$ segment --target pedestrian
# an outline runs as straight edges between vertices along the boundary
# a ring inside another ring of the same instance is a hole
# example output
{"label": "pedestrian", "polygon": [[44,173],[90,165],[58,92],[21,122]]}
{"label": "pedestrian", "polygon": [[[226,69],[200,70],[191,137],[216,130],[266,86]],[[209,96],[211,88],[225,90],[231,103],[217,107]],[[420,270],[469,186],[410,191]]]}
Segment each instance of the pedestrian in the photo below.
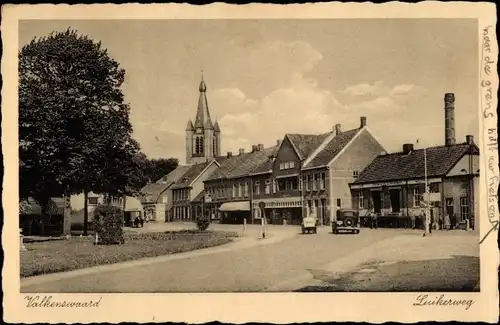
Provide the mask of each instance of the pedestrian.
{"label": "pedestrian", "polygon": [[447,213],[444,218],[444,229],[446,230],[450,230],[451,222],[449,214]]}
{"label": "pedestrian", "polygon": [[412,214],[410,217],[411,223],[411,229],[415,229],[416,227],[416,219],[415,215]]}
{"label": "pedestrian", "polygon": [[144,219],[140,216],[139,217],[139,221],[142,229],[144,226]]}
{"label": "pedestrian", "polygon": [[371,229],[377,229],[378,227],[378,218],[376,214],[374,213],[372,214],[371,215]]}

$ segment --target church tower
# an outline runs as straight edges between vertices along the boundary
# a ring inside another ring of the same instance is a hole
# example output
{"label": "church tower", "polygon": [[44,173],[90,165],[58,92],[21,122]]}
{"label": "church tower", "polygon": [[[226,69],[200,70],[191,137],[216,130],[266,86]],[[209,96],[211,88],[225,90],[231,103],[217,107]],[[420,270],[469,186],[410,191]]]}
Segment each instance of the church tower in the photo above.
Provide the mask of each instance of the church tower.
{"label": "church tower", "polygon": [[207,89],[202,73],[202,78],[199,87],[199,98],[196,116],[194,124],[189,119],[186,129],[186,164],[190,165],[193,164],[202,163],[212,159],[215,157],[220,156],[221,145],[221,141],[220,137],[221,133],[219,125],[217,121],[213,124],[211,119],[206,94]]}

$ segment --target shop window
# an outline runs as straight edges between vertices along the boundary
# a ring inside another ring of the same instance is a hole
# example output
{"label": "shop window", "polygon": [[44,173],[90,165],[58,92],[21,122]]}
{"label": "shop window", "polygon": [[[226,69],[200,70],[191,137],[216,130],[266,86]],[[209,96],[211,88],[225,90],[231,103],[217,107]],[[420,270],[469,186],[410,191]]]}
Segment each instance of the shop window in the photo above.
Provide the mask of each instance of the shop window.
{"label": "shop window", "polygon": [[359,206],[359,209],[364,209],[364,198],[363,193],[361,190],[358,197],[359,204],[358,202]]}
{"label": "shop window", "polygon": [[461,220],[463,220],[468,219],[470,214],[469,205],[469,201],[467,197],[461,197],[460,200],[460,210]]}
{"label": "shop window", "polygon": [[413,191],[413,206],[416,207],[420,206],[421,195],[420,194],[420,189],[418,188],[414,188]]}

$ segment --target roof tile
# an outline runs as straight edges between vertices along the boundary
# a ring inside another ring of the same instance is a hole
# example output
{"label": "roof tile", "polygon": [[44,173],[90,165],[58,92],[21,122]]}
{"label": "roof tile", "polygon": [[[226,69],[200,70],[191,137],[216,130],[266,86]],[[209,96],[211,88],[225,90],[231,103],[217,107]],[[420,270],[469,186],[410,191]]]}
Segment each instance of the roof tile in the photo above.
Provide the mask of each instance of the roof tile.
{"label": "roof tile", "polygon": [[[424,148],[406,153],[401,152],[388,154],[379,156],[367,167],[362,171],[354,183],[368,183],[408,179],[421,178],[425,177]],[[450,146],[443,146],[426,148],[427,164],[427,177],[440,177],[445,176],[458,161],[467,153],[475,154],[479,154],[479,150],[476,145],[462,144],[458,144]]]}
{"label": "roof tile", "polygon": [[326,133],[317,135],[313,134],[288,134],[286,135],[296,149],[300,159],[303,160],[307,158],[316,148],[320,146],[323,141],[332,133],[330,132]]}
{"label": "roof tile", "polygon": [[325,147],[325,148],[318,153],[305,167],[318,167],[327,165],[356,135],[361,129],[357,128],[352,130],[345,131],[340,134],[335,136]]}

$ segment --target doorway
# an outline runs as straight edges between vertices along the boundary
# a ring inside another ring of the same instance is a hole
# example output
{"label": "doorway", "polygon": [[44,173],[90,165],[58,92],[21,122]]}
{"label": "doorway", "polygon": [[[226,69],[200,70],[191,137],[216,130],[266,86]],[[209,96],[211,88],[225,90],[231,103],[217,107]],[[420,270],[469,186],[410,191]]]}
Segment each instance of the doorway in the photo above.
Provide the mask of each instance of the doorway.
{"label": "doorway", "polygon": [[372,191],[371,193],[373,204],[374,213],[381,213],[382,202],[381,201],[381,191]]}
{"label": "doorway", "polygon": [[399,213],[401,210],[400,194],[400,190],[398,189],[390,189],[389,191],[392,210],[393,213]]}

